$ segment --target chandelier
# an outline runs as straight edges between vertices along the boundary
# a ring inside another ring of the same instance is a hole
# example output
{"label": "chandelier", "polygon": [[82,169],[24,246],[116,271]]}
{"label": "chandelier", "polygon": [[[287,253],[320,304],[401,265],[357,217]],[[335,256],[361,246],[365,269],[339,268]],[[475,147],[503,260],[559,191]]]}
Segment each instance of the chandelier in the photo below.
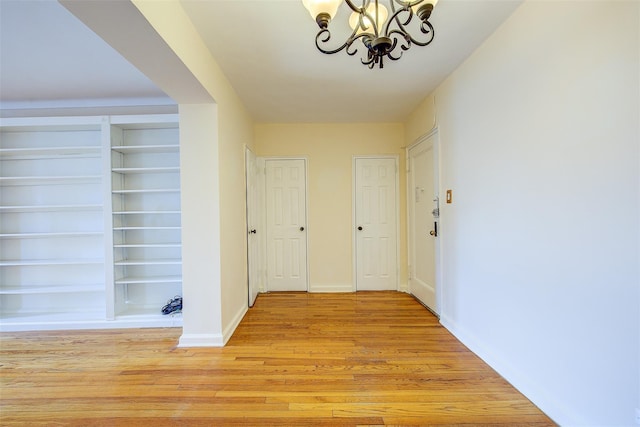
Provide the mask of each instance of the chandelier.
{"label": "chandelier", "polygon": [[[383,61],[385,57],[395,61],[401,58],[403,52],[409,49],[412,45],[425,46],[431,43],[434,37],[434,29],[429,19],[437,0],[387,0],[390,10],[379,0],[362,0],[362,7],[356,6],[352,0],[343,0],[352,11],[348,22],[352,30],[351,34],[343,44],[339,46],[330,47],[331,34],[329,28],[329,22],[334,18],[342,0],[301,0],[304,6],[315,20],[320,29],[316,36],[316,45],[319,51],[326,54],[333,54],[344,50],[349,56],[357,54],[358,39],[366,49],[366,53],[360,61],[371,69],[377,65],[383,69]],[[411,25],[418,31],[419,36],[414,36],[406,29]]]}

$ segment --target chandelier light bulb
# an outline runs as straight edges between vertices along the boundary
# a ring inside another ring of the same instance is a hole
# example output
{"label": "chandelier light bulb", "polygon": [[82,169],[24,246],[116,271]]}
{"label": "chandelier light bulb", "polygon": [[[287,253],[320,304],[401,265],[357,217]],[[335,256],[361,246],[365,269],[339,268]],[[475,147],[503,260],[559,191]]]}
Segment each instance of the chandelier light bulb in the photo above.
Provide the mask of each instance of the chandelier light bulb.
{"label": "chandelier light bulb", "polygon": [[325,28],[329,21],[335,17],[338,8],[342,0],[302,0],[303,5],[307,9],[311,16],[318,24],[321,28]]}
{"label": "chandelier light bulb", "polygon": [[357,34],[360,34],[364,32],[372,32],[372,23],[368,16],[374,17],[377,30],[381,31],[382,27],[386,21],[388,16],[388,9],[382,4],[378,4],[378,9],[376,15],[376,6],[374,2],[369,4],[366,10],[366,14],[362,18],[362,25],[360,25],[360,13],[356,12],[352,13],[349,19],[349,24],[352,29],[358,29]]}
{"label": "chandelier light bulb", "polygon": [[417,15],[419,19],[423,21],[429,18],[432,11],[435,7],[438,1],[439,0],[424,0],[423,2],[415,5],[411,6],[413,13]]}

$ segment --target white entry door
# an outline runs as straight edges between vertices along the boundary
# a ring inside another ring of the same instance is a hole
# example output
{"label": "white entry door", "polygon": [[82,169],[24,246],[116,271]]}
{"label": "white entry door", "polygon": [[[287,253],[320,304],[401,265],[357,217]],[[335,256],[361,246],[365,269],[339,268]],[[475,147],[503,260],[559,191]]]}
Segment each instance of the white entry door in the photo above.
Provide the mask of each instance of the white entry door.
{"label": "white entry door", "polygon": [[436,140],[437,133],[412,146],[408,152],[409,176],[408,188],[409,220],[408,238],[409,246],[409,291],[424,304],[438,315],[439,309],[437,301],[436,258],[437,253],[438,235],[439,208],[438,193]]}
{"label": "white entry door", "polygon": [[307,291],[307,241],[306,218],[306,168],[304,159],[289,159],[283,160],[267,159],[265,163],[266,169],[266,206],[267,228],[267,291]]}
{"label": "white entry door", "polygon": [[257,158],[253,152],[247,148],[246,151],[246,183],[247,235],[247,257],[249,306],[253,307],[259,291],[260,249],[260,241],[258,233],[262,234],[264,230],[260,228],[259,187],[260,167],[259,169]]}
{"label": "white entry door", "polygon": [[354,164],[355,174],[354,190],[355,194],[355,210],[354,214],[355,224],[355,268],[356,290],[396,290],[398,277],[397,262],[397,158],[355,158]]}

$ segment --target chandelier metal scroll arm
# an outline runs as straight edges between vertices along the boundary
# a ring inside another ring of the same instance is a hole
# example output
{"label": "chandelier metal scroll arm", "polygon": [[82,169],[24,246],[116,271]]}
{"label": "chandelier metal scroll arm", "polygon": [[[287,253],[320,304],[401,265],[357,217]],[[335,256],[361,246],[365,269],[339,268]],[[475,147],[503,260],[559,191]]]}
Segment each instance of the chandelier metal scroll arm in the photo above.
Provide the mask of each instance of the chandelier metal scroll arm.
{"label": "chandelier metal scroll arm", "polygon": [[[393,0],[391,0],[392,9],[393,13],[389,18],[385,26],[384,33],[388,38],[391,34],[396,33],[400,34],[406,39],[406,35],[410,36],[408,32],[400,21],[399,15],[404,12],[408,12],[404,9],[395,10],[393,6]],[[390,30],[391,25],[395,22],[398,28],[396,29]],[[409,18],[405,24],[409,22],[411,19],[411,9],[408,10],[410,14]]]}
{"label": "chandelier metal scroll arm", "polygon": [[317,33],[315,42],[318,50],[323,53],[328,54],[333,54],[341,51],[346,48],[346,53],[352,56],[357,52],[357,49],[351,52],[350,53],[349,48],[358,37],[354,38],[355,30],[352,34],[342,45],[334,49],[325,49],[321,47],[320,43],[326,43],[331,39],[331,34],[328,28],[324,28]]}
{"label": "chandelier metal scroll arm", "polygon": [[[406,30],[405,26],[401,23],[398,17],[399,13],[403,12],[405,10],[400,10],[394,14],[388,23],[385,31],[390,33],[400,33],[404,35],[406,40],[410,42],[419,46],[426,46],[432,42],[435,36],[434,32],[434,28],[432,24],[427,20],[420,23],[420,27],[421,33],[429,35],[428,39],[424,41],[418,40],[412,36],[410,32]],[[389,27],[393,21],[397,24],[398,28],[389,32]],[[416,16],[415,14],[412,16]]]}
{"label": "chandelier metal scroll arm", "polygon": [[[395,32],[399,31],[405,35],[405,39],[409,42],[407,49],[404,49],[404,45],[401,45],[405,51],[409,48],[411,43],[421,46],[426,46],[432,42],[434,38],[434,28],[427,18],[424,20],[416,14],[415,14],[411,8],[412,6],[422,3],[419,1],[409,1],[405,2],[401,0],[390,0],[391,8],[393,12],[391,17],[387,23],[385,30],[385,32],[390,34],[389,29],[390,26],[394,21],[399,29],[391,32]],[[426,41],[420,41],[413,37],[405,27],[414,17],[420,20],[420,29],[423,34],[429,34],[430,36]],[[404,12],[408,12],[408,17],[404,23],[400,21],[400,15]],[[395,10],[395,1],[402,5],[401,9]],[[426,5],[427,0],[424,0]]]}
{"label": "chandelier metal scroll arm", "polygon": [[[419,46],[426,46],[432,42],[434,38],[435,34],[433,25],[428,21],[424,21],[421,25],[421,32],[424,34],[429,34],[430,36],[426,41],[422,42],[415,39],[411,36],[409,35],[411,39],[412,42]],[[425,28],[425,27],[425,26],[429,28]]]}
{"label": "chandelier metal scroll arm", "polygon": [[344,0],[344,1],[349,7],[353,12],[359,13],[364,10],[366,10],[366,8],[371,0],[363,0],[363,6],[362,8],[355,5],[352,0]]}
{"label": "chandelier metal scroll arm", "polygon": [[366,28],[365,23],[365,19],[369,20],[370,25],[373,30],[373,33],[376,38],[380,36],[380,32],[378,26],[377,20],[375,20],[371,14],[369,14],[366,10],[359,14],[359,24],[361,28]]}
{"label": "chandelier metal scroll arm", "polygon": [[[404,42],[399,44],[401,50],[400,55],[391,59],[397,60],[402,56],[402,51],[406,51],[410,48],[412,43],[411,38],[408,34],[399,30],[395,29],[389,32],[390,38],[393,34],[394,43],[393,47],[395,47],[400,37]],[[390,52],[389,56],[392,57],[391,52]]]}
{"label": "chandelier metal scroll arm", "polygon": [[[387,27],[388,27],[394,19],[404,32],[405,31],[404,26],[409,24],[412,19],[414,15],[413,11],[411,6],[419,3],[424,0],[410,1],[394,0],[390,0],[390,4],[392,12],[392,16],[389,20]],[[408,12],[407,18],[404,23],[400,23],[399,18],[399,14],[403,12]],[[395,4],[397,1],[402,7],[396,11]]]}

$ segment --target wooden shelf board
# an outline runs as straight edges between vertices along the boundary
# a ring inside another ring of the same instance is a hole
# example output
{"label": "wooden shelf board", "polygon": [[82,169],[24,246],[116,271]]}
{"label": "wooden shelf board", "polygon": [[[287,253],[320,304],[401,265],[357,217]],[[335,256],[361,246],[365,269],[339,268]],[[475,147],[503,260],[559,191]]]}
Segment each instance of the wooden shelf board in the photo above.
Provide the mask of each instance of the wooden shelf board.
{"label": "wooden shelf board", "polygon": [[0,295],[19,295],[42,294],[67,293],[88,292],[104,292],[105,288],[104,284],[83,284],[81,285],[61,285],[39,286],[7,286],[0,288]]}
{"label": "wooden shelf board", "polygon": [[182,226],[131,226],[129,227],[114,227],[113,230],[116,231],[139,230],[180,230]]}
{"label": "wooden shelf board", "polygon": [[115,215],[137,215],[170,214],[181,214],[181,210],[154,210],[152,211],[120,211],[112,212],[114,216]]}
{"label": "wooden shelf board", "polygon": [[96,236],[101,236],[105,234],[101,231],[73,231],[71,232],[39,232],[17,233],[6,233],[0,234],[0,238],[5,239],[12,239],[45,238],[60,238],[73,237]]}
{"label": "wooden shelf board", "polygon": [[75,176],[36,176],[14,177],[0,177],[0,185],[6,186],[11,185],[49,185],[71,183],[99,183],[102,179],[101,175],[79,175]]}
{"label": "wooden shelf board", "polygon": [[182,318],[182,313],[173,313],[168,315],[164,315],[161,313],[162,305],[156,307],[152,307],[132,305],[128,305],[123,311],[116,315],[116,319],[119,320],[132,317],[138,317],[153,318],[158,320]]}
{"label": "wooden shelf board", "polygon": [[132,194],[153,193],[176,193],[180,192],[180,189],[172,188],[168,188],[166,189],[137,189],[115,190],[112,191],[113,194]]}
{"label": "wooden shelf board", "polygon": [[55,329],[46,326],[66,324],[76,322],[88,322],[103,321],[106,317],[106,309],[59,312],[53,311],[44,312],[28,311],[3,311],[0,315],[1,330],[16,330],[10,326],[25,325],[38,325],[38,329]]}
{"label": "wooden shelf board", "polygon": [[102,116],[67,116],[63,117],[40,117],[0,118],[0,127],[2,131],[17,132],[63,131],[100,131],[101,128]]}
{"label": "wooden shelf board", "polygon": [[100,157],[101,147],[97,146],[70,146],[68,147],[40,147],[18,148],[4,148],[0,149],[0,158],[13,158],[22,157],[30,159],[49,158],[54,158],[53,155],[64,159],[68,156],[83,156],[88,154],[93,155],[90,157]]}
{"label": "wooden shelf board", "polygon": [[182,263],[181,259],[129,259],[125,260],[114,261],[114,265],[118,266],[135,265],[181,265]]}
{"label": "wooden shelf board", "polygon": [[178,248],[182,246],[181,243],[128,243],[124,244],[114,244],[114,248]]}
{"label": "wooden shelf board", "polygon": [[138,284],[151,284],[174,283],[182,283],[182,276],[160,276],[142,277],[136,276],[138,277],[124,277],[115,281],[115,284],[119,285]]}
{"label": "wooden shelf board", "polygon": [[77,211],[75,212],[84,211],[100,211],[103,209],[103,205],[99,204],[87,204],[85,205],[45,205],[39,206],[35,205],[27,206],[0,206],[0,212],[50,212]]}
{"label": "wooden shelf board", "polygon": [[80,265],[103,264],[105,260],[101,259],[50,259],[28,260],[22,260],[0,260],[0,266],[35,266],[58,265]]}
{"label": "wooden shelf board", "polygon": [[122,174],[135,174],[168,173],[180,173],[180,167],[136,167],[134,168],[113,168],[111,172]]}
{"label": "wooden shelf board", "polygon": [[168,145],[148,145],[126,146],[112,146],[112,150],[120,153],[127,154],[152,153],[168,153],[179,152],[179,144],[174,144]]}

